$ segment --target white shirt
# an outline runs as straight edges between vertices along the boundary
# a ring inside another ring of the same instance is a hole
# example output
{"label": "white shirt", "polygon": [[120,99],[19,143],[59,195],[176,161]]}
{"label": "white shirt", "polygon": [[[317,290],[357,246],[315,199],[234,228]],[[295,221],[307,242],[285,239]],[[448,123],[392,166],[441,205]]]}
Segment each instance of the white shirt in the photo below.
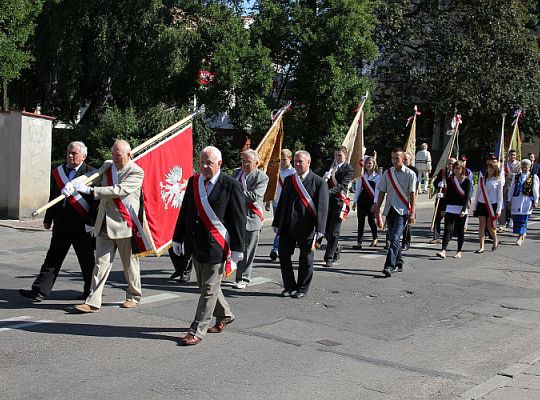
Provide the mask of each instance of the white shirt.
{"label": "white shirt", "polygon": [[[279,172],[282,182],[284,182],[285,178],[288,176],[292,175],[296,172],[293,166],[291,165],[287,168],[280,168]],[[274,206],[277,207],[277,204],[280,198],[281,193],[282,189],[281,185],[278,184],[278,186],[275,200],[274,201]]]}
{"label": "white shirt", "polygon": [[[497,208],[495,211],[496,214],[500,214],[502,209],[503,203],[503,193],[504,181],[499,177],[491,177],[493,178],[488,178],[484,185],[489,204],[497,203]],[[478,203],[485,203],[481,188],[480,183],[479,183],[476,190],[475,203],[473,209],[476,210]]]}
{"label": "white shirt", "polygon": [[[370,174],[366,173],[365,172],[363,176],[368,182],[371,181],[375,182],[374,195],[374,203],[376,203],[378,198],[379,192],[378,187],[377,189],[378,184],[382,178],[380,174],[377,173],[377,171],[374,171]],[[360,196],[361,191],[363,190],[363,186],[361,181],[361,177],[360,176],[357,180],[356,187],[356,191],[354,195],[354,202],[357,203]]]}

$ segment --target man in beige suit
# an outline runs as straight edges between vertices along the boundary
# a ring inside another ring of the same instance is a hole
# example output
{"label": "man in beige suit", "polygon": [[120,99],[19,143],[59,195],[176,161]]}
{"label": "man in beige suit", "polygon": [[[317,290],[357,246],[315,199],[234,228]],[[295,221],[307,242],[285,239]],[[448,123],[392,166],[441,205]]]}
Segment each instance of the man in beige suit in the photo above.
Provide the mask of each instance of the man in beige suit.
{"label": "man in beige suit", "polygon": [[95,232],[97,236],[96,247],[96,263],[93,273],[91,291],[84,304],[74,306],[75,311],[83,313],[97,312],[101,306],[103,289],[112,266],[116,251],[118,248],[128,286],[125,302],[121,304],[121,308],[133,308],[138,306],[142,296],[140,275],[139,258],[132,256],[132,240],[133,232],[126,220],[128,214],[136,217],[139,211],[141,191],[144,175],[144,171],[130,159],[131,149],[129,143],[123,140],[116,140],[112,148],[112,163],[106,162],[97,172],[101,173],[101,185],[92,188],[83,184],[78,181],[74,181],[74,188],[81,193],[93,194],[94,198],[100,201],[95,227]]}

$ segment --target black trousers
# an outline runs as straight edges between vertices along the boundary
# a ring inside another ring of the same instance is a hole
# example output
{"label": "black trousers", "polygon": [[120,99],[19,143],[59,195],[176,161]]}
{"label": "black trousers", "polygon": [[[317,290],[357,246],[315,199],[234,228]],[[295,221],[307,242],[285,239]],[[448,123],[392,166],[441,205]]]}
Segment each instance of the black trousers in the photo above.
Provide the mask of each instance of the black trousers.
{"label": "black trousers", "polygon": [[358,208],[357,212],[358,224],[358,238],[356,242],[361,243],[363,239],[364,230],[365,226],[365,220],[367,216],[369,226],[371,230],[372,237],[374,240],[378,238],[377,226],[376,225],[375,218],[373,214],[370,209]]}
{"label": "black trousers", "polygon": [[51,292],[65,258],[71,246],[73,246],[75,252],[80,266],[84,284],[84,295],[90,294],[90,289],[95,262],[94,252],[95,244],[95,239],[91,237],[88,233],[75,233],[57,232],[53,231],[49,248],[45,259],[38,276],[32,284],[32,289],[37,292],[45,296],[49,296]]}
{"label": "black trousers", "polygon": [[445,226],[442,247],[443,250],[446,250],[454,232],[457,236],[457,243],[458,241],[457,250],[458,252],[462,250],[462,248],[464,241],[464,229],[466,220],[466,216],[462,217],[459,215],[451,213],[445,213]]}
{"label": "black trousers", "polygon": [[[307,293],[313,277],[313,271],[314,251],[312,250],[313,238],[309,239],[296,239],[292,237],[287,233],[281,233],[279,240],[279,254],[280,266],[284,289],[288,291],[296,291]],[[292,262],[292,256],[295,250],[297,244],[300,250],[298,272],[298,280],[295,279]]]}
{"label": "black trousers", "polygon": [[324,256],[324,261],[332,260],[337,249],[340,235],[342,220],[339,216],[342,209],[335,209],[333,206],[329,211],[326,224],[325,233],[327,244],[326,250]]}
{"label": "black trousers", "polygon": [[439,199],[438,206],[436,210],[436,213],[434,221],[434,225],[433,238],[436,239],[440,239],[441,235],[441,223],[443,219],[442,214],[441,216],[441,211],[444,211],[446,208],[446,203],[444,199]]}
{"label": "black trousers", "polygon": [[183,275],[190,276],[192,269],[192,262],[191,257],[186,257],[184,253],[180,256],[176,255],[171,247],[168,251],[171,261],[174,267],[176,272],[180,273]]}

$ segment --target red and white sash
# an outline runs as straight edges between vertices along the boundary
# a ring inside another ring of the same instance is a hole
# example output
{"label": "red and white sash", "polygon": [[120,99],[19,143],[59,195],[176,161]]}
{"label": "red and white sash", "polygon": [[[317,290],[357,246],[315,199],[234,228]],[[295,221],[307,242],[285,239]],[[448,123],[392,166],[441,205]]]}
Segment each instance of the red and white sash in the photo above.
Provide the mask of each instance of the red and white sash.
{"label": "red and white sash", "polygon": [[202,179],[200,173],[193,176],[194,199],[199,216],[210,234],[223,250],[227,257],[224,274],[228,278],[237,268],[236,263],[231,260],[230,241],[230,236],[226,228],[219,219],[210,205],[208,200],[208,196],[204,184],[204,179]]}
{"label": "red and white sash", "polygon": [[278,176],[278,180],[279,186],[282,190],[283,187],[283,183],[284,183],[282,178],[281,175],[281,171]]}
{"label": "red and white sash", "polygon": [[343,202],[343,205],[339,216],[342,220],[346,220],[347,217],[350,211],[350,199],[344,195],[340,192],[340,197]]}
{"label": "red and white sash", "polygon": [[510,169],[508,165],[508,162],[506,162],[505,165],[505,174],[507,177],[510,173]]}
{"label": "red and white sash", "polygon": [[294,174],[292,177],[293,186],[294,186],[299,196],[302,203],[306,208],[308,212],[315,222],[317,221],[317,214],[315,206],[312,199],[307,191],[304,186],[298,174]]}
{"label": "red and white sash", "polygon": [[[132,230],[133,234],[133,237],[136,247],[133,251],[136,254],[153,250],[149,239],[139,219],[136,211],[126,198],[122,199],[118,198],[114,198],[113,200],[121,215]],[[115,165],[113,163],[106,173],[107,175],[108,184],[114,186],[118,184],[118,171]]]}
{"label": "red and white sash", "polygon": [[[70,204],[77,212],[83,219],[87,219],[89,215],[90,206],[86,200],[75,190],[72,195],[67,197],[67,200]],[[53,170],[53,176],[56,184],[60,191],[64,188],[66,184],[70,181],[64,170],[61,165]]]}
{"label": "red and white sash", "polygon": [[463,188],[462,189],[461,184],[456,176],[455,177],[454,175],[450,181],[452,184],[454,188],[461,198],[465,198],[465,192]]}
{"label": "red and white sash", "polygon": [[490,203],[488,198],[487,195],[485,187],[485,182],[488,178],[480,178],[479,180],[479,184],[487,210],[488,210],[489,218],[489,222],[493,228],[495,222],[497,219],[491,203]]}
{"label": "red and white sash", "polygon": [[410,208],[411,208],[407,195],[399,183],[394,175],[394,173],[395,167],[393,167],[388,170],[388,175],[391,183],[398,196],[403,203],[406,207],[409,212],[411,211]]}
{"label": "red and white sash", "polygon": [[[256,202],[247,202],[247,207],[254,213],[258,216],[261,221],[261,223],[264,222],[263,210],[261,206]],[[242,184],[243,188],[244,191],[247,192],[247,179],[243,171],[241,171],[238,177],[238,181]]]}
{"label": "red and white sash", "polygon": [[362,188],[367,191],[367,192],[374,201],[375,194],[374,190],[369,183],[369,182],[366,178],[365,180],[365,176],[362,176],[361,178]]}

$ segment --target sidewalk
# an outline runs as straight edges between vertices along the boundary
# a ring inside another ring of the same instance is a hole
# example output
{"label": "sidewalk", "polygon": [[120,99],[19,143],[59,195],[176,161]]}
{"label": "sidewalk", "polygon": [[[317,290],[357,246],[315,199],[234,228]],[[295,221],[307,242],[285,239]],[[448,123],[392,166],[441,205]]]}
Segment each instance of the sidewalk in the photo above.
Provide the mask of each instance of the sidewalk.
{"label": "sidewalk", "polygon": [[540,399],[540,349],[534,352],[529,356],[517,362],[499,373],[487,381],[476,386],[460,396],[460,398],[471,400],[475,399],[484,400],[506,400],[510,399],[529,400],[535,400]]}

